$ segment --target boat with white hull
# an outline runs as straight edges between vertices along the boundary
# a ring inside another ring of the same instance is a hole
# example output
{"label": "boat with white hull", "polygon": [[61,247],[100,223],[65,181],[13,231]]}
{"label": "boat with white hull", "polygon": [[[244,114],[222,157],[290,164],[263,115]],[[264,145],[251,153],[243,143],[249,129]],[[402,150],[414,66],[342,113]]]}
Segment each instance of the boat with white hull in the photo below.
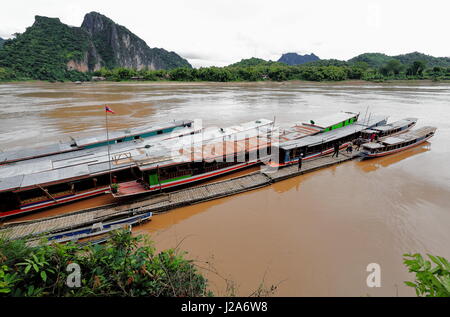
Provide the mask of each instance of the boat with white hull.
{"label": "boat with white hull", "polygon": [[408,149],[416,146],[427,141],[429,139],[434,136],[435,132],[438,128],[427,126],[402,134],[398,135],[394,137],[389,137],[376,142],[371,142],[365,143],[361,145],[361,149],[360,156],[364,159],[375,158],[397,153]]}

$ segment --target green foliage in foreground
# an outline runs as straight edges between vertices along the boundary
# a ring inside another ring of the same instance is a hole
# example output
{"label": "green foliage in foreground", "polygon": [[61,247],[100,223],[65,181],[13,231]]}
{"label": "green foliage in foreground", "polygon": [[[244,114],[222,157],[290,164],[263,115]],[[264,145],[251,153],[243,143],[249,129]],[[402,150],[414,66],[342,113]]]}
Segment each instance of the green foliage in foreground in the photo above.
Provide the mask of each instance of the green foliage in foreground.
{"label": "green foliage in foreground", "polygon": [[[206,289],[207,283],[205,278],[197,272],[196,268],[191,261],[185,259],[183,255],[172,249],[156,253],[150,242],[144,240],[143,236],[133,237],[128,231],[122,231],[115,234],[112,240],[106,244],[81,247],[72,243],[47,245],[43,243],[36,247],[28,247],[24,241],[13,241],[0,238],[0,296],[155,296],[206,296],[211,295]],[[81,287],[70,288],[65,284],[70,272],[65,271],[70,263],[77,263],[81,269]]]}
{"label": "green foliage in foreground", "polygon": [[[405,282],[406,285],[415,288],[417,296],[436,297],[450,297],[450,263],[443,257],[428,255],[432,262],[424,259],[422,255],[418,254],[404,254],[404,264],[408,267],[409,271],[415,273],[416,277],[414,282]],[[432,261],[435,265],[433,267]]]}

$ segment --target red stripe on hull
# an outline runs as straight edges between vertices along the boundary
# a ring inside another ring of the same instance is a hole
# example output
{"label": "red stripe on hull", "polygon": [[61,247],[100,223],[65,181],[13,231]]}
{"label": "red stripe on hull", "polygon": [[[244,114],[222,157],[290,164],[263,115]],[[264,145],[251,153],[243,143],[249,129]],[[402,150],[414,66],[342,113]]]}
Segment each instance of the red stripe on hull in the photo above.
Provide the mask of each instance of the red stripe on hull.
{"label": "red stripe on hull", "polygon": [[88,193],[74,197],[69,197],[60,201],[54,202],[56,201],[53,201],[49,203],[37,206],[31,206],[27,208],[19,209],[14,210],[0,213],[0,218],[17,215],[30,212],[35,211],[46,208],[59,205],[78,200],[103,194],[106,191],[110,188],[106,187],[101,189]]}
{"label": "red stripe on hull", "polygon": [[415,143],[405,147],[397,149],[398,150],[393,150],[376,154],[364,154],[363,158],[371,158],[380,157],[396,153],[406,150],[415,146],[419,145],[427,140],[433,136],[431,136],[427,138],[422,140],[422,141]]}

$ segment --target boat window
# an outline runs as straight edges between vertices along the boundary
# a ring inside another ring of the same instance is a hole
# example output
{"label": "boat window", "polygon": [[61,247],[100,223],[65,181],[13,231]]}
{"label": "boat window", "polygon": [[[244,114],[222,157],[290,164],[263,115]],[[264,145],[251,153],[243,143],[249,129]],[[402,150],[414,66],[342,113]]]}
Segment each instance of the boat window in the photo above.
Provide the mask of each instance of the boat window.
{"label": "boat window", "polygon": [[158,135],[164,133],[162,132],[164,131],[161,130],[157,131],[157,133]]}

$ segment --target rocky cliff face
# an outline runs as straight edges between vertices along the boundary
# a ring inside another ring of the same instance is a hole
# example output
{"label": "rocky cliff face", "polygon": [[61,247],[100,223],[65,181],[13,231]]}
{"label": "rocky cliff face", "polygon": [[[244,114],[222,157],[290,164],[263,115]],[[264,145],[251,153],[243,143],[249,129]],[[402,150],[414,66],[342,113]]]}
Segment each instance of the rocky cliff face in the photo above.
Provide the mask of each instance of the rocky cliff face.
{"label": "rocky cliff face", "polygon": [[189,63],[174,52],[169,52],[163,49],[151,48],[141,39],[124,27],[116,24],[110,19],[98,13],[92,12],[85,16],[82,27],[74,27],[64,24],[57,18],[52,18],[36,16],[34,24],[5,45],[0,51],[0,67],[7,67],[28,78],[51,80],[63,80],[75,76],[72,71],[86,72],[98,70],[102,67],[112,68],[117,67],[124,67],[138,69],[168,69],[178,67],[192,67]]}
{"label": "rocky cliff face", "polygon": [[321,59],[314,54],[312,54],[300,55],[296,53],[286,53],[282,55],[278,61],[278,62],[282,62],[289,65],[297,65],[315,61],[319,60]]}
{"label": "rocky cliff face", "polygon": [[81,29],[85,31],[91,36],[94,47],[90,52],[96,63],[109,68],[118,67],[123,67],[136,69],[140,70],[145,68],[152,69],[164,69],[178,67],[191,67],[188,62],[173,52],[169,52],[163,49],[151,48],[144,41],[124,27],[115,23],[110,19],[105,16],[95,12],[91,12],[85,16]]}

